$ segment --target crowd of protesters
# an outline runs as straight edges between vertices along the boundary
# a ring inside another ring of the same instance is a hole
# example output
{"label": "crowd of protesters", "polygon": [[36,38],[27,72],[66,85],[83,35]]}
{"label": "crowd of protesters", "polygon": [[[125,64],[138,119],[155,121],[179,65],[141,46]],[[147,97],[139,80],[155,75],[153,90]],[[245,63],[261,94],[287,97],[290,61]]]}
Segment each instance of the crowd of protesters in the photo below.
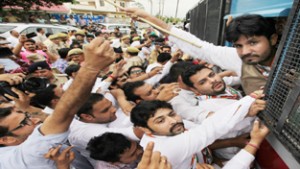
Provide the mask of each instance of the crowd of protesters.
{"label": "crowd of protesters", "polygon": [[25,168],[49,169],[53,168],[64,169],[72,167],[78,169],[123,169],[127,168],[150,169],[192,169],[211,168],[242,169],[251,167],[256,152],[268,132],[268,128],[256,120],[256,115],[267,106],[259,89],[265,84],[271,68],[276,50],[275,46],[278,41],[274,23],[258,15],[245,15],[232,19],[227,28],[226,37],[236,48],[217,46],[201,40],[189,33],[171,26],[141,10],[128,8],[124,10],[130,15],[144,18],[177,35],[203,47],[197,47],[171,35],[158,34],[152,27],[145,29],[140,36],[134,27],[129,34],[124,34],[117,28],[112,32],[105,31],[105,28],[94,25],[86,26],[86,23],[80,23],[70,20],[65,22],[71,25],[82,24],[81,30],[46,35],[44,28],[38,28],[36,32],[37,36],[29,39],[13,29],[9,38],[0,37],[0,64],[1,68],[0,81],[1,88],[0,121],[0,169]]}

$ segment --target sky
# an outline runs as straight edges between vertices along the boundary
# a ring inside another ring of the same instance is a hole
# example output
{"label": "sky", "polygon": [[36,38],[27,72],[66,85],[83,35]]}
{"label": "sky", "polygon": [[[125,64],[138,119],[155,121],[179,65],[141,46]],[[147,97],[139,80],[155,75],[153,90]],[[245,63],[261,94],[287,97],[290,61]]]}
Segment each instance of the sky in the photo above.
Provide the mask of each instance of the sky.
{"label": "sky", "polygon": [[[179,4],[177,17],[181,18],[185,18],[186,13],[197,4],[197,3],[202,0],[179,0]],[[175,17],[176,10],[177,0],[163,0],[165,1],[163,16]],[[149,0],[135,0],[135,2],[138,2],[144,5],[146,11],[150,13],[150,5],[151,7]],[[155,15],[158,13],[159,9],[159,0],[152,0],[153,2],[153,15]]]}

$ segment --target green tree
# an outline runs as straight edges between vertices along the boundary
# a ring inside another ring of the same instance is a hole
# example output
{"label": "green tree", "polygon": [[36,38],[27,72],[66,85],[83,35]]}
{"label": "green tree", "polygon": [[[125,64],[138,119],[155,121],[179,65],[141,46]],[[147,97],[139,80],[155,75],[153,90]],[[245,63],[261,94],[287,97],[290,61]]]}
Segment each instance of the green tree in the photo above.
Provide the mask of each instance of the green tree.
{"label": "green tree", "polygon": [[50,7],[56,5],[61,5],[62,3],[69,2],[73,2],[73,0],[0,0],[0,8],[1,10],[4,6],[8,6],[13,7],[13,6],[22,7],[24,10],[29,9],[35,4],[37,7],[38,8],[40,6],[45,6]]}

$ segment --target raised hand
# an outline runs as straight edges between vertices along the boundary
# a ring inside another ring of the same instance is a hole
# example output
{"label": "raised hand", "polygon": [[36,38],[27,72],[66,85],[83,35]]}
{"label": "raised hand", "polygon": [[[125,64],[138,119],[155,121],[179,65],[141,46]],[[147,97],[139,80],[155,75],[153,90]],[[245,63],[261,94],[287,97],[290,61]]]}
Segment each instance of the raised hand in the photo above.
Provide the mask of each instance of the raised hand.
{"label": "raised hand", "polygon": [[122,60],[121,61],[115,64],[113,68],[113,72],[112,75],[117,78],[118,77],[122,75],[123,74],[124,74],[125,69],[124,71],[123,67],[126,63],[126,61]]}
{"label": "raised hand", "polygon": [[147,17],[151,17],[151,15],[145,11],[138,8],[120,8],[120,10],[126,12],[127,14],[128,15],[134,19],[138,19],[138,17],[141,17],[146,19]]}
{"label": "raised hand", "polygon": [[251,137],[250,142],[250,143],[255,145],[259,147],[259,146],[264,139],[268,134],[269,133],[269,129],[263,124],[262,124],[258,121],[256,120],[254,123],[252,130],[250,134]]}
{"label": "raised hand", "polygon": [[101,70],[113,63],[116,57],[112,47],[110,45],[109,41],[107,41],[103,38],[99,37],[97,37],[88,44],[84,46],[84,51],[85,61],[83,67],[85,67],[85,68],[97,71]]}
{"label": "raised hand", "polygon": [[163,68],[162,66],[159,66],[154,68],[148,73],[150,77],[152,77],[156,75],[156,74],[160,74]]}
{"label": "raised hand", "polygon": [[62,151],[61,153],[59,152],[61,147],[61,146],[62,145],[58,146],[49,150],[49,152],[44,155],[44,158],[49,159],[55,161],[56,165],[58,169],[69,169],[70,167],[71,162],[75,159],[75,153],[70,150],[74,147],[70,146]]}
{"label": "raised hand", "polygon": [[12,88],[12,90],[16,95],[17,93],[18,98],[16,97],[14,97],[8,94],[5,94],[5,98],[6,97],[10,99],[15,102],[15,105],[17,109],[25,111],[30,107],[30,102],[32,97],[36,95],[33,93],[29,93],[27,94],[22,91],[15,88]]}
{"label": "raised hand", "polygon": [[159,86],[158,89],[160,91],[156,99],[159,100],[164,101],[168,101],[175,97],[176,96],[177,96],[180,90],[179,85],[178,87],[178,83],[169,83],[171,84],[167,84]]}
{"label": "raised hand", "polygon": [[261,93],[263,92],[261,90],[257,91],[256,91],[250,94],[251,97],[256,98],[256,99],[252,104],[250,108],[247,116],[251,117],[255,116],[261,111],[265,109],[266,107],[267,102],[266,101],[261,99],[261,97],[262,99],[265,95]]}
{"label": "raised hand", "polygon": [[0,81],[4,81],[9,83],[11,85],[16,85],[21,83],[25,77],[25,75],[21,73],[18,73],[14,74],[1,74],[0,77]]}
{"label": "raised hand", "polygon": [[170,169],[172,168],[170,163],[168,162],[166,157],[165,156],[161,156],[160,152],[153,152],[154,144],[155,143],[152,142],[148,143],[141,160],[137,168],[140,169]]}

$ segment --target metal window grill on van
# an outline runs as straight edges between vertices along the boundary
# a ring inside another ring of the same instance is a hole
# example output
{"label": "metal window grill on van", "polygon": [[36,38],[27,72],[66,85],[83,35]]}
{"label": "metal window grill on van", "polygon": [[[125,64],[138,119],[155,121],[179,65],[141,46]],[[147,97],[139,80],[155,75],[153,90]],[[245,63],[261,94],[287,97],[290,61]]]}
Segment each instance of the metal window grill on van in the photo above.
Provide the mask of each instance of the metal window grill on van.
{"label": "metal window grill on van", "polygon": [[300,91],[300,7],[299,0],[295,0],[294,4],[287,22],[286,28],[284,32],[276,54],[274,65],[268,80],[268,82],[265,88],[266,98],[268,102],[266,110],[259,115],[283,144],[292,154],[299,163],[300,161]]}
{"label": "metal window grill on van", "polygon": [[223,23],[223,19],[226,1],[224,0],[202,0],[200,1],[199,1],[198,5],[193,8],[190,12],[190,32],[196,36],[201,39],[212,43],[216,45],[220,45],[222,35],[221,35]]}

